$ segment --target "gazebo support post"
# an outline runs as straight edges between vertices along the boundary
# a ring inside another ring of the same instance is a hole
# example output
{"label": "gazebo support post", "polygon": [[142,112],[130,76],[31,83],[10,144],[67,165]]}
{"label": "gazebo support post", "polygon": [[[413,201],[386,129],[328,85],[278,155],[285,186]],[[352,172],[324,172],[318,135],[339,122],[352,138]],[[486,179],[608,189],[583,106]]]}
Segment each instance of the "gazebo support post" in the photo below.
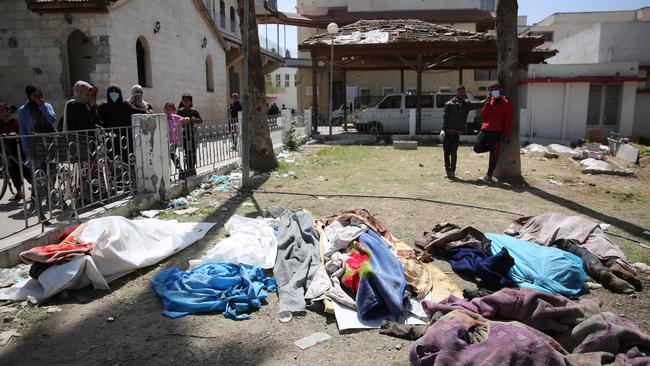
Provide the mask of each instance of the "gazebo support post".
{"label": "gazebo support post", "polygon": [[342,124],[344,129],[347,133],[347,119],[348,111],[347,90],[347,73],[345,68],[342,69],[343,88],[342,92],[343,106],[343,117]]}
{"label": "gazebo support post", "polygon": [[421,108],[422,86],[422,76],[423,60],[422,53],[417,53],[417,72],[416,107],[416,133],[419,134],[421,133]]}
{"label": "gazebo support post", "polygon": [[316,133],[318,132],[318,100],[317,96],[318,92],[317,79],[317,65],[318,61],[315,58],[312,51],[312,122],[313,132]]}

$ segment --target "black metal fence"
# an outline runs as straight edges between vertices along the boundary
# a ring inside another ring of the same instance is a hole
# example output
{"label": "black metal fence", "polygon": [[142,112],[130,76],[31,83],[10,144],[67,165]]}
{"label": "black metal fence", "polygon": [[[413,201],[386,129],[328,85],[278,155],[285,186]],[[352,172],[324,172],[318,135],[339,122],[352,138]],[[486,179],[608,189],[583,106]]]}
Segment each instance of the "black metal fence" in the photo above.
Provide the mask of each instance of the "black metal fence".
{"label": "black metal fence", "polygon": [[22,210],[22,215],[16,214],[14,219],[21,215],[26,227],[52,220],[77,216],[79,212],[99,204],[104,204],[130,196],[135,192],[135,165],[134,144],[135,138],[131,127],[120,128],[98,129],[59,133],[39,134],[20,136],[5,136],[0,138],[1,157],[0,162],[0,199],[13,192],[22,192],[25,198],[14,202],[15,210]]}

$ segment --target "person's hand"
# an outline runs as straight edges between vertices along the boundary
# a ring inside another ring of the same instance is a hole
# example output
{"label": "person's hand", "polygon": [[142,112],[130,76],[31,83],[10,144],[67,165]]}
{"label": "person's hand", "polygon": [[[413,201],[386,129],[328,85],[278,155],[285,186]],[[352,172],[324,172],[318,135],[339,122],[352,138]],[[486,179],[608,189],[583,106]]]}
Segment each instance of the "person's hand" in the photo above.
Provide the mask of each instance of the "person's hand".
{"label": "person's hand", "polygon": [[14,132],[12,132],[7,135],[9,136],[15,136],[18,134]]}
{"label": "person's hand", "polygon": [[32,101],[33,101],[39,106],[45,105],[44,104],[44,102],[42,96],[34,96],[36,97],[32,97]]}
{"label": "person's hand", "polygon": [[446,134],[445,130],[441,130],[440,132],[440,136],[443,140]]}
{"label": "person's hand", "polygon": [[150,109],[149,108],[146,112],[146,114],[154,114],[154,111]]}

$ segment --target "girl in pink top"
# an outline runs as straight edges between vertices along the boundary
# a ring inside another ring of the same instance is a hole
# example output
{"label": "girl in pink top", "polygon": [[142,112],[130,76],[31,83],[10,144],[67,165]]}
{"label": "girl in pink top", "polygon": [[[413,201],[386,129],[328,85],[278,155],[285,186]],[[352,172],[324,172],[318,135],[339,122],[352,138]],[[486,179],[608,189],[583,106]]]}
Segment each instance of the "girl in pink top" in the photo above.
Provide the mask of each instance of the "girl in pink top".
{"label": "girl in pink top", "polygon": [[181,143],[181,137],[182,125],[189,123],[189,118],[180,116],[175,114],[176,110],[175,104],[171,102],[167,102],[164,107],[167,118],[168,126],[168,138],[170,146],[170,156],[175,165],[177,170],[181,172],[180,160],[177,154],[177,148]]}

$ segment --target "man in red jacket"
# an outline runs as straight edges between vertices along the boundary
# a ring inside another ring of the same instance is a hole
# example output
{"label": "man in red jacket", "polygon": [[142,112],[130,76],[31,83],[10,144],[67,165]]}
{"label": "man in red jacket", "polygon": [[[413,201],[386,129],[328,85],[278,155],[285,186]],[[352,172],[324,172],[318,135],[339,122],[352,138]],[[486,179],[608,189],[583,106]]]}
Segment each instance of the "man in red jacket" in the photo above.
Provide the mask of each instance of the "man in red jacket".
{"label": "man in red jacket", "polygon": [[492,176],[497,163],[499,151],[499,144],[501,140],[509,143],[511,130],[513,109],[510,101],[505,96],[501,95],[501,86],[498,82],[490,86],[490,95],[483,106],[481,113],[483,121],[474,149],[475,153],[480,153],[489,152],[489,164],[487,174],[478,180],[485,183],[492,182]]}

